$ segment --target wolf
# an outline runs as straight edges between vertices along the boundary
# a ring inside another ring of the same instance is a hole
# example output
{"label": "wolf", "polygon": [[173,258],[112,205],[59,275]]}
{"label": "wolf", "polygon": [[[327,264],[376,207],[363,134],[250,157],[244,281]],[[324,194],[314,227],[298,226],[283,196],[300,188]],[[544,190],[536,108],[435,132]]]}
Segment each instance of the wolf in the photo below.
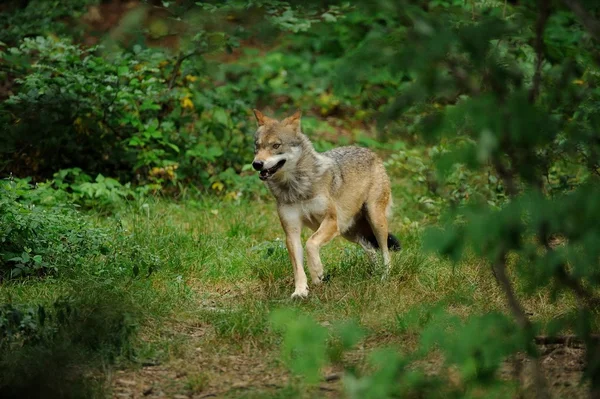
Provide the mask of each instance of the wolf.
{"label": "wolf", "polygon": [[255,155],[252,165],[276,199],[278,215],[286,237],[286,245],[293,268],[295,287],[292,298],[307,297],[309,292],[303,264],[303,250],[301,240],[301,231],[304,225],[315,231],[306,242],[306,252],[309,271],[313,285],[319,285],[324,279],[323,266],[319,254],[320,248],[339,235],[352,242],[360,245],[372,259],[376,259],[375,249],[380,248],[387,275],[391,262],[389,250],[400,250],[400,241],[388,232],[388,219],[392,204],[390,181],[382,161],[375,153],[365,148],[354,146],[339,147],[323,153],[318,153],[307,136],[302,133],[300,110],[281,121],[268,117],[255,108],[254,112],[258,125],[255,135]]}

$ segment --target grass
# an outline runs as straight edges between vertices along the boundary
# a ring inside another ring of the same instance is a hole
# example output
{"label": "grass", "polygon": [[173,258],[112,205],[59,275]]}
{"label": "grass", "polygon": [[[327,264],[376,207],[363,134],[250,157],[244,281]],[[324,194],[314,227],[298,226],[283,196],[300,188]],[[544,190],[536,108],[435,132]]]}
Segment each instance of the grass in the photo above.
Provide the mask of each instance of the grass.
{"label": "grass", "polygon": [[[341,388],[334,385],[333,391],[306,390],[303,381],[288,371],[280,356],[281,334],[273,330],[269,320],[273,310],[290,307],[312,318],[329,330],[339,321],[354,320],[367,332],[358,349],[345,353],[332,337],[328,350],[334,361],[323,372],[339,371],[342,366],[364,368],[369,351],[377,347],[393,345],[408,353],[417,347],[420,329],[429,321],[437,305],[459,317],[506,310],[504,298],[495,283],[489,267],[474,257],[455,265],[423,251],[420,242],[422,227],[435,219],[412,201],[396,202],[391,228],[403,241],[403,251],[394,255],[391,276],[382,282],[380,267],[370,264],[359,247],[338,238],[321,250],[323,262],[332,279],[327,284],[311,288],[309,299],[292,301],[293,280],[282,231],[271,201],[221,202],[215,199],[187,199],[179,202],[152,200],[143,208],[131,203],[112,217],[88,214],[94,225],[114,232],[111,239],[119,255],[90,261],[90,270],[58,278],[25,280],[6,283],[0,288],[0,299],[5,302],[49,305],[66,296],[92,304],[100,303],[108,291],[116,293],[113,300],[122,305],[121,312],[129,315],[139,337],[128,353],[114,350],[110,356],[100,356],[98,361],[107,366],[107,358],[116,356],[126,378],[140,381],[167,395],[184,394],[188,395],[215,394],[232,397],[288,397],[338,394]],[[540,295],[525,298],[524,303],[534,320],[544,324],[574,309],[573,299],[567,297],[553,305],[548,297]],[[117,378],[109,373],[100,378],[100,386],[117,393],[131,388],[120,386]],[[409,190],[415,186],[409,179],[394,177],[394,191]],[[99,318],[111,314],[111,307],[90,306],[86,309],[97,309]],[[109,265],[104,274],[92,271],[98,262]],[[400,198],[412,197],[405,192]]]}

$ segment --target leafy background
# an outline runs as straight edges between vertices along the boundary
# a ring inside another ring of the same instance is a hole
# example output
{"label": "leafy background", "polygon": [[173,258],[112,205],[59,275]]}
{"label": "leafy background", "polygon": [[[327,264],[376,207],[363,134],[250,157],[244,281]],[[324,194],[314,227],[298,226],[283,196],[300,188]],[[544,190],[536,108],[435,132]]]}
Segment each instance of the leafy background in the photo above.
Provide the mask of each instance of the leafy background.
{"label": "leafy background", "polygon": [[[597,396],[600,388],[600,352],[597,315],[600,250],[598,179],[600,175],[599,6],[593,1],[466,1],[288,2],[272,0],[216,2],[170,1],[28,1],[0,4],[0,282],[0,392],[3,397],[103,397],[109,394],[184,395],[332,396],[363,397]],[[333,281],[302,303],[282,303],[290,277],[271,198],[251,170],[254,123],[252,107],[280,117],[301,108],[303,128],[320,152],[346,143],[369,147],[385,158],[396,204],[392,225],[405,242],[388,282],[379,282],[379,269],[352,246],[336,242],[322,252]],[[218,363],[233,357],[245,367],[242,389],[221,379],[236,367]],[[266,367],[276,381],[264,382],[250,371]],[[268,355],[257,365],[255,350]]]}

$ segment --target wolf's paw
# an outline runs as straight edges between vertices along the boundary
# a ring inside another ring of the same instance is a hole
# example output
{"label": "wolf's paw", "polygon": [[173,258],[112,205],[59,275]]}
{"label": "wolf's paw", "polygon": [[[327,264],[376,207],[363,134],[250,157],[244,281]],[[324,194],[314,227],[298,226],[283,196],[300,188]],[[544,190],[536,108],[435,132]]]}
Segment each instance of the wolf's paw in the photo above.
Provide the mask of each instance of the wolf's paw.
{"label": "wolf's paw", "polygon": [[315,279],[312,280],[312,284],[316,286],[329,282],[331,279],[331,274],[328,272],[324,274]]}
{"label": "wolf's paw", "polygon": [[389,268],[385,270],[384,271],[382,274],[381,279],[382,282],[388,280],[390,275],[390,271]]}
{"label": "wolf's paw", "polygon": [[308,289],[306,286],[302,288],[303,289],[297,288],[291,296],[292,299],[302,299],[308,297],[309,291],[308,293]]}

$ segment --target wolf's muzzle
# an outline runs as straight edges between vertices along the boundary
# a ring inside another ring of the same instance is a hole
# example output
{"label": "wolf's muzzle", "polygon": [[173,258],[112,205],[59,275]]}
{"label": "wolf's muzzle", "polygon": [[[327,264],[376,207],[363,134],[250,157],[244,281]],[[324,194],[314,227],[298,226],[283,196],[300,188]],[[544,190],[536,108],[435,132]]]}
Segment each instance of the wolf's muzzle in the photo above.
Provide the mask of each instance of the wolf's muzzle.
{"label": "wolf's muzzle", "polygon": [[286,162],[286,160],[282,159],[274,166],[272,168],[260,170],[259,177],[262,181],[266,180],[279,170]]}
{"label": "wolf's muzzle", "polygon": [[259,171],[263,168],[264,164],[264,162],[260,161],[255,161],[252,163],[252,167],[256,170]]}

